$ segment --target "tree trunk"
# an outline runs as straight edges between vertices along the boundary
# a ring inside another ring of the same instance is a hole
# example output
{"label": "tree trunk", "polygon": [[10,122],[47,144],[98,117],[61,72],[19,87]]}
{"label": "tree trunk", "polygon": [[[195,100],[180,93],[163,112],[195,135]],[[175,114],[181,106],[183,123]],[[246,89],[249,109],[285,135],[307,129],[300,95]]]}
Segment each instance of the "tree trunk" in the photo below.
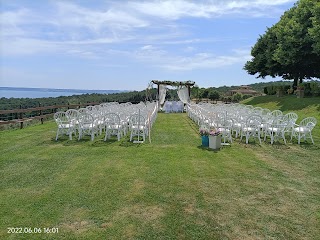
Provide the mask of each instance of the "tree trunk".
{"label": "tree trunk", "polygon": [[293,87],[294,91],[296,89],[298,84],[298,79],[300,78],[296,77],[294,78]]}
{"label": "tree trunk", "polygon": [[299,83],[300,85],[303,81],[303,78],[301,77],[300,76]]}

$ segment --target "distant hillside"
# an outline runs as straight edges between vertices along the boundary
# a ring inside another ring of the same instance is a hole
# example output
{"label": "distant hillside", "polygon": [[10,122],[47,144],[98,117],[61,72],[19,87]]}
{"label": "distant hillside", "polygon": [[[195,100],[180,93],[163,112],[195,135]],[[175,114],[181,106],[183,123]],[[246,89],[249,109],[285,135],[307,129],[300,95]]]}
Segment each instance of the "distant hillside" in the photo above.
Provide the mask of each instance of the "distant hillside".
{"label": "distant hillside", "polygon": [[124,90],[94,90],[76,89],[64,89],[46,88],[35,88],[17,87],[0,87],[0,90],[9,91],[30,91],[49,92],[66,92],[82,94],[89,94],[93,93],[104,94],[109,94],[123,92],[127,92]]}
{"label": "distant hillside", "polygon": [[264,82],[256,83],[248,85],[249,86],[253,88],[255,90],[261,92],[263,92],[265,87],[272,86],[290,85],[294,84],[293,83],[293,81],[273,81],[271,82]]}
{"label": "distant hillside", "polygon": [[[288,85],[292,85],[293,83],[293,81],[286,80],[288,81],[279,81],[263,82],[251,84],[246,85],[252,87],[252,89],[263,93],[264,88],[268,86],[273,86]],[[215,89],[223,93],[228,91],[232,89],[236,89],[240,87],[242,85],[239,85],[235,86],[223,86],[216,88]],[[319,82],[320,84],[320,81],[318,81]],[[304,82],[306,82],[305,80]]]}

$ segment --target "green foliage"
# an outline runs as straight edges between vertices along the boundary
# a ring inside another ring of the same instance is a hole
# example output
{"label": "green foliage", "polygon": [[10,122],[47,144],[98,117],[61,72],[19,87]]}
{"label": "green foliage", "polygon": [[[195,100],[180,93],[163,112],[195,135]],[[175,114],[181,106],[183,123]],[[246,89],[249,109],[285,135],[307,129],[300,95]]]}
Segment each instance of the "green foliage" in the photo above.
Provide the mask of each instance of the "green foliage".
{"label": "green foliage", "polygon": [[232,101],[235,102],[240,102],[238,101],[242,100],[243,95],[241,93],[237,93],[232,96]]}
{"label": "green foliage", "polygon": [[253,59],[245,64],[244,68],[249,74],[253,75],[258,74],[258,77],[273,76],[271,77],[280,76],[286,79],[294,79],[294,86],[297,86],[299,80],[308,79],[314,77],[320,78],[320,53],[318,49],[319,38],[316,38],[319,33],[318,14],[319,2],[312,0],[301,0],[292,8],[283,14],[279,22],[267,30],[265,34],[259,38],[251,52]]}
{"label": "green foliage", "polygon": [[205,88],[201,88],[201,98],[208,98],[209,92],[209,90]]}
{"label": "green foliage", "polygon": [[276,87],[274,86],[268,86],[267,89],[267,93],[268,95],[272,95],[276,94]]}
{"label": "green foliage", "polygon": [[[54,98],[51,97],[47,98],[0,98],[0,109],[5,110],[9,109],[26,108],[31,108],[41,106],[61,105],[74,104],[78,104],[94,102],[94,103],[111,102],[128,102],[139,103],[137,102],[145,101],[146,97],[146,91],[144,90],[142,91],[137,91],[127,92],[108,94],[87,94],[67,96],[62,96]],[[157,89],[150,89],[149,92],[150,97],[154,100],[156,99]]]}
{"label": "green foliage", "polygon": [[242,100],[248,99],[249,98],[253,96],[245,94],[242,96]]}
{"label": "green foliage", "polygon": [[320,2],[318,1],[314,1],[314,6],[311,10],[313,15],[313,17],[311,17],[313,28],[308,29],[311,39],[312,37],[313,43],[313,49],[314,53],[319,54],[320,54],[320,40],[319,42],[320,36]]}
{"label": "green foliage", "polygon": [[304,89],[304,95],[307,96],[318,96],[320,91],[320,86],[318,82],[312,81],[310,82],[306,82],[302,84],[298,85]]}
{"label": "green foliage", "polygon": [[311,81],[313,82],[310,82],[310,86],[311,92],[313,96],[319,96],[320,94],[320,83],[315,81]]}
{"label": "green foliage", "polygon": [[288,91],[291,87],[291,85],[284,85],[280,84],[282,85],[271,85],[267,87],[265,87],[264,92],[265,94],[270,95],[275,95],[276,93],[280,93],[280,95],[284,94],[288,94],[289,93]]}
{"label": "green foliage", "polygon": [[208,97],[210,100],[219,100],[220,96],[220,93],[216,90],[210,90]]}

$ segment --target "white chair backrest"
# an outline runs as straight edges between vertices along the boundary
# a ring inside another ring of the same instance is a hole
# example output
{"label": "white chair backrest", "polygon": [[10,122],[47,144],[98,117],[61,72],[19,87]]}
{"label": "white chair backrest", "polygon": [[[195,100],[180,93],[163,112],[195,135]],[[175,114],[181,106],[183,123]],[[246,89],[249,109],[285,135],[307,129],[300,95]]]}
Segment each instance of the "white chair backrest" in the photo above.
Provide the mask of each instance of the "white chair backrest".
{"label": "white chair backrest", "polygon": [[131,127],[133,125],[137,125],[144,126],[146,122],[146,118],[143,115],[139,114],[141,115],[137,114],[132,114],[134,115],[131,115],[130,119],[130,123]]}
{"label": "white chair backrest", "polygon": [[274,117],[278,117],[283,115],[282,111],[278,110],[275,110],[271,112],[271,115]]}
{"label": "white chair backrest", "polygon": [[308,117],[304,119],[300,122],[299,126],[302,127],[306,127],[310,130],[312,130],[315,126],[317,123],[317,122],[316,118],[312,117]]}
{"label": "white chair backrest", "polygon": [[77,111],[81,114],[80,115],[84,113],[87,113],[89,111],[85,108],[81,108]]}
{"label": "white chair backrest", "polygon": [[58,125],[63,124],[69,123],[69,119],[65,112],[59,111],[60,112],[56,112],[54,115],[54,118],[56,122]]}
{"label": "white chair backrest", "polygon": [[76,120],[78,119],[80,115],[79,111],[78,111],[74,109],[70,109],[66,111],[66,113],[67,117],[71,120]]}
{"label": "white chair backrest", "polygon": [[113,125],[120,125],[120,118],[118,114],[114,113],[107,113],[109,114],[105,114],[104,117],[104,122],[106,126]]}
{"label": "white chair backrest", "polygon": [[271,113],[272,112],[268,109],[262,109],[261,115],[262,114],[263,115],[267,115]]}
{"label": "white chair backrest", "polygon": [[92,127],[94,123],[94,119],[92,115],[88,113],[83,113],[85,114],[80,115],[79,120],[79,122],[81,126],[86,125],[92,125]]}
{"label": "white chair backrest", "polygon": [[246,121],[246,127],[255,128],[259,128],[262,122],[262,117],[258,115],[252,115],[248,117]]}
{"label": "white chair backrest", "polygon": [[285,114],[284,117],[286,119],[290,122],[294,124],[297,120],[298,119],[298,115],[296,113],[292,112]]}

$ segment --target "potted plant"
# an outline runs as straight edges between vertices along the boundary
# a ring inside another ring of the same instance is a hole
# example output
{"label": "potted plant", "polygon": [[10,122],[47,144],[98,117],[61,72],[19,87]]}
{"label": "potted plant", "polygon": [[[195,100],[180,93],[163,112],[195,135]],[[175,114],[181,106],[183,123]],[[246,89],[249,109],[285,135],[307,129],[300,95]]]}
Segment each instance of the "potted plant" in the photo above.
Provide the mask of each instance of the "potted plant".
{"label": "potted plant", "polygon": [[209,147],[209,137],[208,139],[209,134],[209,130],[207,128],[201,127],[199,130],[199,134],[201,135],[202,141],[202,146],[205,147]]}
{"label": "potted plant", "polygon": [[220,149],[221,145],[221,133],[218,129],[214,129],[209,132],[209,148],[213,149],[215,150]]}

